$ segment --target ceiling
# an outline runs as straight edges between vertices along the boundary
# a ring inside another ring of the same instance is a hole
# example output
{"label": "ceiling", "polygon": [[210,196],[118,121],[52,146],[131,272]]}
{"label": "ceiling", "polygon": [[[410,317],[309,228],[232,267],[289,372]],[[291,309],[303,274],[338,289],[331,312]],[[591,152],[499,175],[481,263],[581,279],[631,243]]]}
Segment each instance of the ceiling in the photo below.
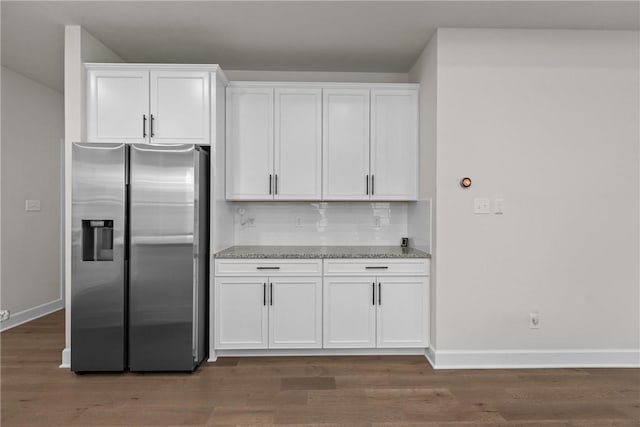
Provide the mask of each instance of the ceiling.
{"label": "ceiling", "polygon": [[225,69],[300,71],[408,72],[437,27],[640,30],[640,3],[636,1],[417,1],[404,2],[398,1],[278,1],[268,2],[230,1],[1,1],[1,5],[1,64],[57,90],[63,91],[64,24],[78,24],[122,57],[126,62],[217,63]]}

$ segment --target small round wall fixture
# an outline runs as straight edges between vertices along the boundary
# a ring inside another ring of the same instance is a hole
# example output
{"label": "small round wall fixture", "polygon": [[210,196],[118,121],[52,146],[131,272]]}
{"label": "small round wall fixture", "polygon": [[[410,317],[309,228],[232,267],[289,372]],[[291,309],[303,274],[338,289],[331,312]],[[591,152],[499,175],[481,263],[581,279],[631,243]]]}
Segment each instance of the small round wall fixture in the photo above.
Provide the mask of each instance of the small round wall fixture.
{"label": "small round wall fixture", "polygon": [[472,182],[470,178],[469,177],[465,177],[461,179],[460,183],[461,187],[465,188],[469,188],[470,187]]}

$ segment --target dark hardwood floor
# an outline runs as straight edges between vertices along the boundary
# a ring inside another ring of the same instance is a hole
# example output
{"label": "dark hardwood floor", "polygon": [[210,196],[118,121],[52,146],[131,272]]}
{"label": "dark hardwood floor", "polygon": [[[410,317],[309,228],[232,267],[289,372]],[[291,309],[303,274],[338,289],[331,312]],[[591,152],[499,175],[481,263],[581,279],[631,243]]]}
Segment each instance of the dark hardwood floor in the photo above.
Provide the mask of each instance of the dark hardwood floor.
{"label": "dark hardwood floor", "polygon": [[68,370],[58,368],[64,341],[64,312],[61,311],[5,332],[0,335],[2,348],[1,393],[2,427],[25,426],[247,425],[260,424],[375,426],[421,425],[428,426],[593,426],[640,426],[640,369],[447,370],[435,372],[423,357],[318,357],[222,358],[216,363],[203,365],[193,374],[131,374],[76,375]]}

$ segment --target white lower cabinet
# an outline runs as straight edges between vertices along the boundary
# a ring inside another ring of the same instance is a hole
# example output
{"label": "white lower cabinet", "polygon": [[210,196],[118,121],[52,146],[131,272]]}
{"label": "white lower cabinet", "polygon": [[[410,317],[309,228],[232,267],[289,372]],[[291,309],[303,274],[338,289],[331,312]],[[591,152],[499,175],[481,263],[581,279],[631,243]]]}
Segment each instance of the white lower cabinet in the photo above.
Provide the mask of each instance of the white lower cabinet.
{"label": "white lower cabinet", "polygon": [[398,348],[427,347],[428,309],[428,285],[426,277],[378,276],[358,277],[347,276],[343,277],[324,277],[324,348]]}
{"label": "white lower cabinet", "polygon": [[428,347],[428,316],[429,298],[427,277],[378,277],[377,284],[377,347],[386,348]]}
{"label": "white lower cabinet", "polygon": [[322,283],[320,277],[272,277],[269,283],[270,290],[269,301],[269,348],[279,349],[290,348],[322,348]]}
{"label": "white lower cabinet", "polygon": [[217,277],[215,287],[215,305],[216,347],[223,349],[261,349],[268,348],[268,308],[266,304],[266,278],[254,277]]}
{"label": "white lower cabinet", "polygon": [[324,279],[324,329],[323,340],[325,348],[370,348],[375,347],[376,335],[376,308],[374,299],[375,277],[329,277]]}
{"label": "white lower cabinet", "polygon": [[215,275],[215,348],[222,350],[296,349],[370,349],[379,348],[394,349],[425,348],[429,346],[429,261],[416,259],[323,260],[260,260],[220,259],[215,263],[216,272],[225,276]]}
{"label": "white lower cabinet", "polygon": [[322,282],[320,277],[293,277],[263,276],[261,277],[216,277],[215,309],[216,349],[259,349],[322,348]]}

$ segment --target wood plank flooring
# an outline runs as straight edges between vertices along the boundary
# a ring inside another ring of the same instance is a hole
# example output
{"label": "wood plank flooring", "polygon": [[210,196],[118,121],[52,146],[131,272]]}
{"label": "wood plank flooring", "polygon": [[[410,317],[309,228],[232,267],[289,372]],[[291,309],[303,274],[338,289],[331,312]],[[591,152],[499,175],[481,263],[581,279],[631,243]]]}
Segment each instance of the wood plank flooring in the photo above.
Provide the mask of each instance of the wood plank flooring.
{"label": "wood plank flooring", "polygon": [[615,426],[640,426],[640,369],[449,370],[434,371],[423,357],[412,356],[384,357],[314,357],[222,358],[216,363],[203,365],[193,374],[121,374],[77,375],[58,367],[64,342],[64,312],[60,311],[1,334],[1,427],[28,426],[152,426],[287,425],[400,426],[404,425],[485,427],[490,426],[600,427]]}

